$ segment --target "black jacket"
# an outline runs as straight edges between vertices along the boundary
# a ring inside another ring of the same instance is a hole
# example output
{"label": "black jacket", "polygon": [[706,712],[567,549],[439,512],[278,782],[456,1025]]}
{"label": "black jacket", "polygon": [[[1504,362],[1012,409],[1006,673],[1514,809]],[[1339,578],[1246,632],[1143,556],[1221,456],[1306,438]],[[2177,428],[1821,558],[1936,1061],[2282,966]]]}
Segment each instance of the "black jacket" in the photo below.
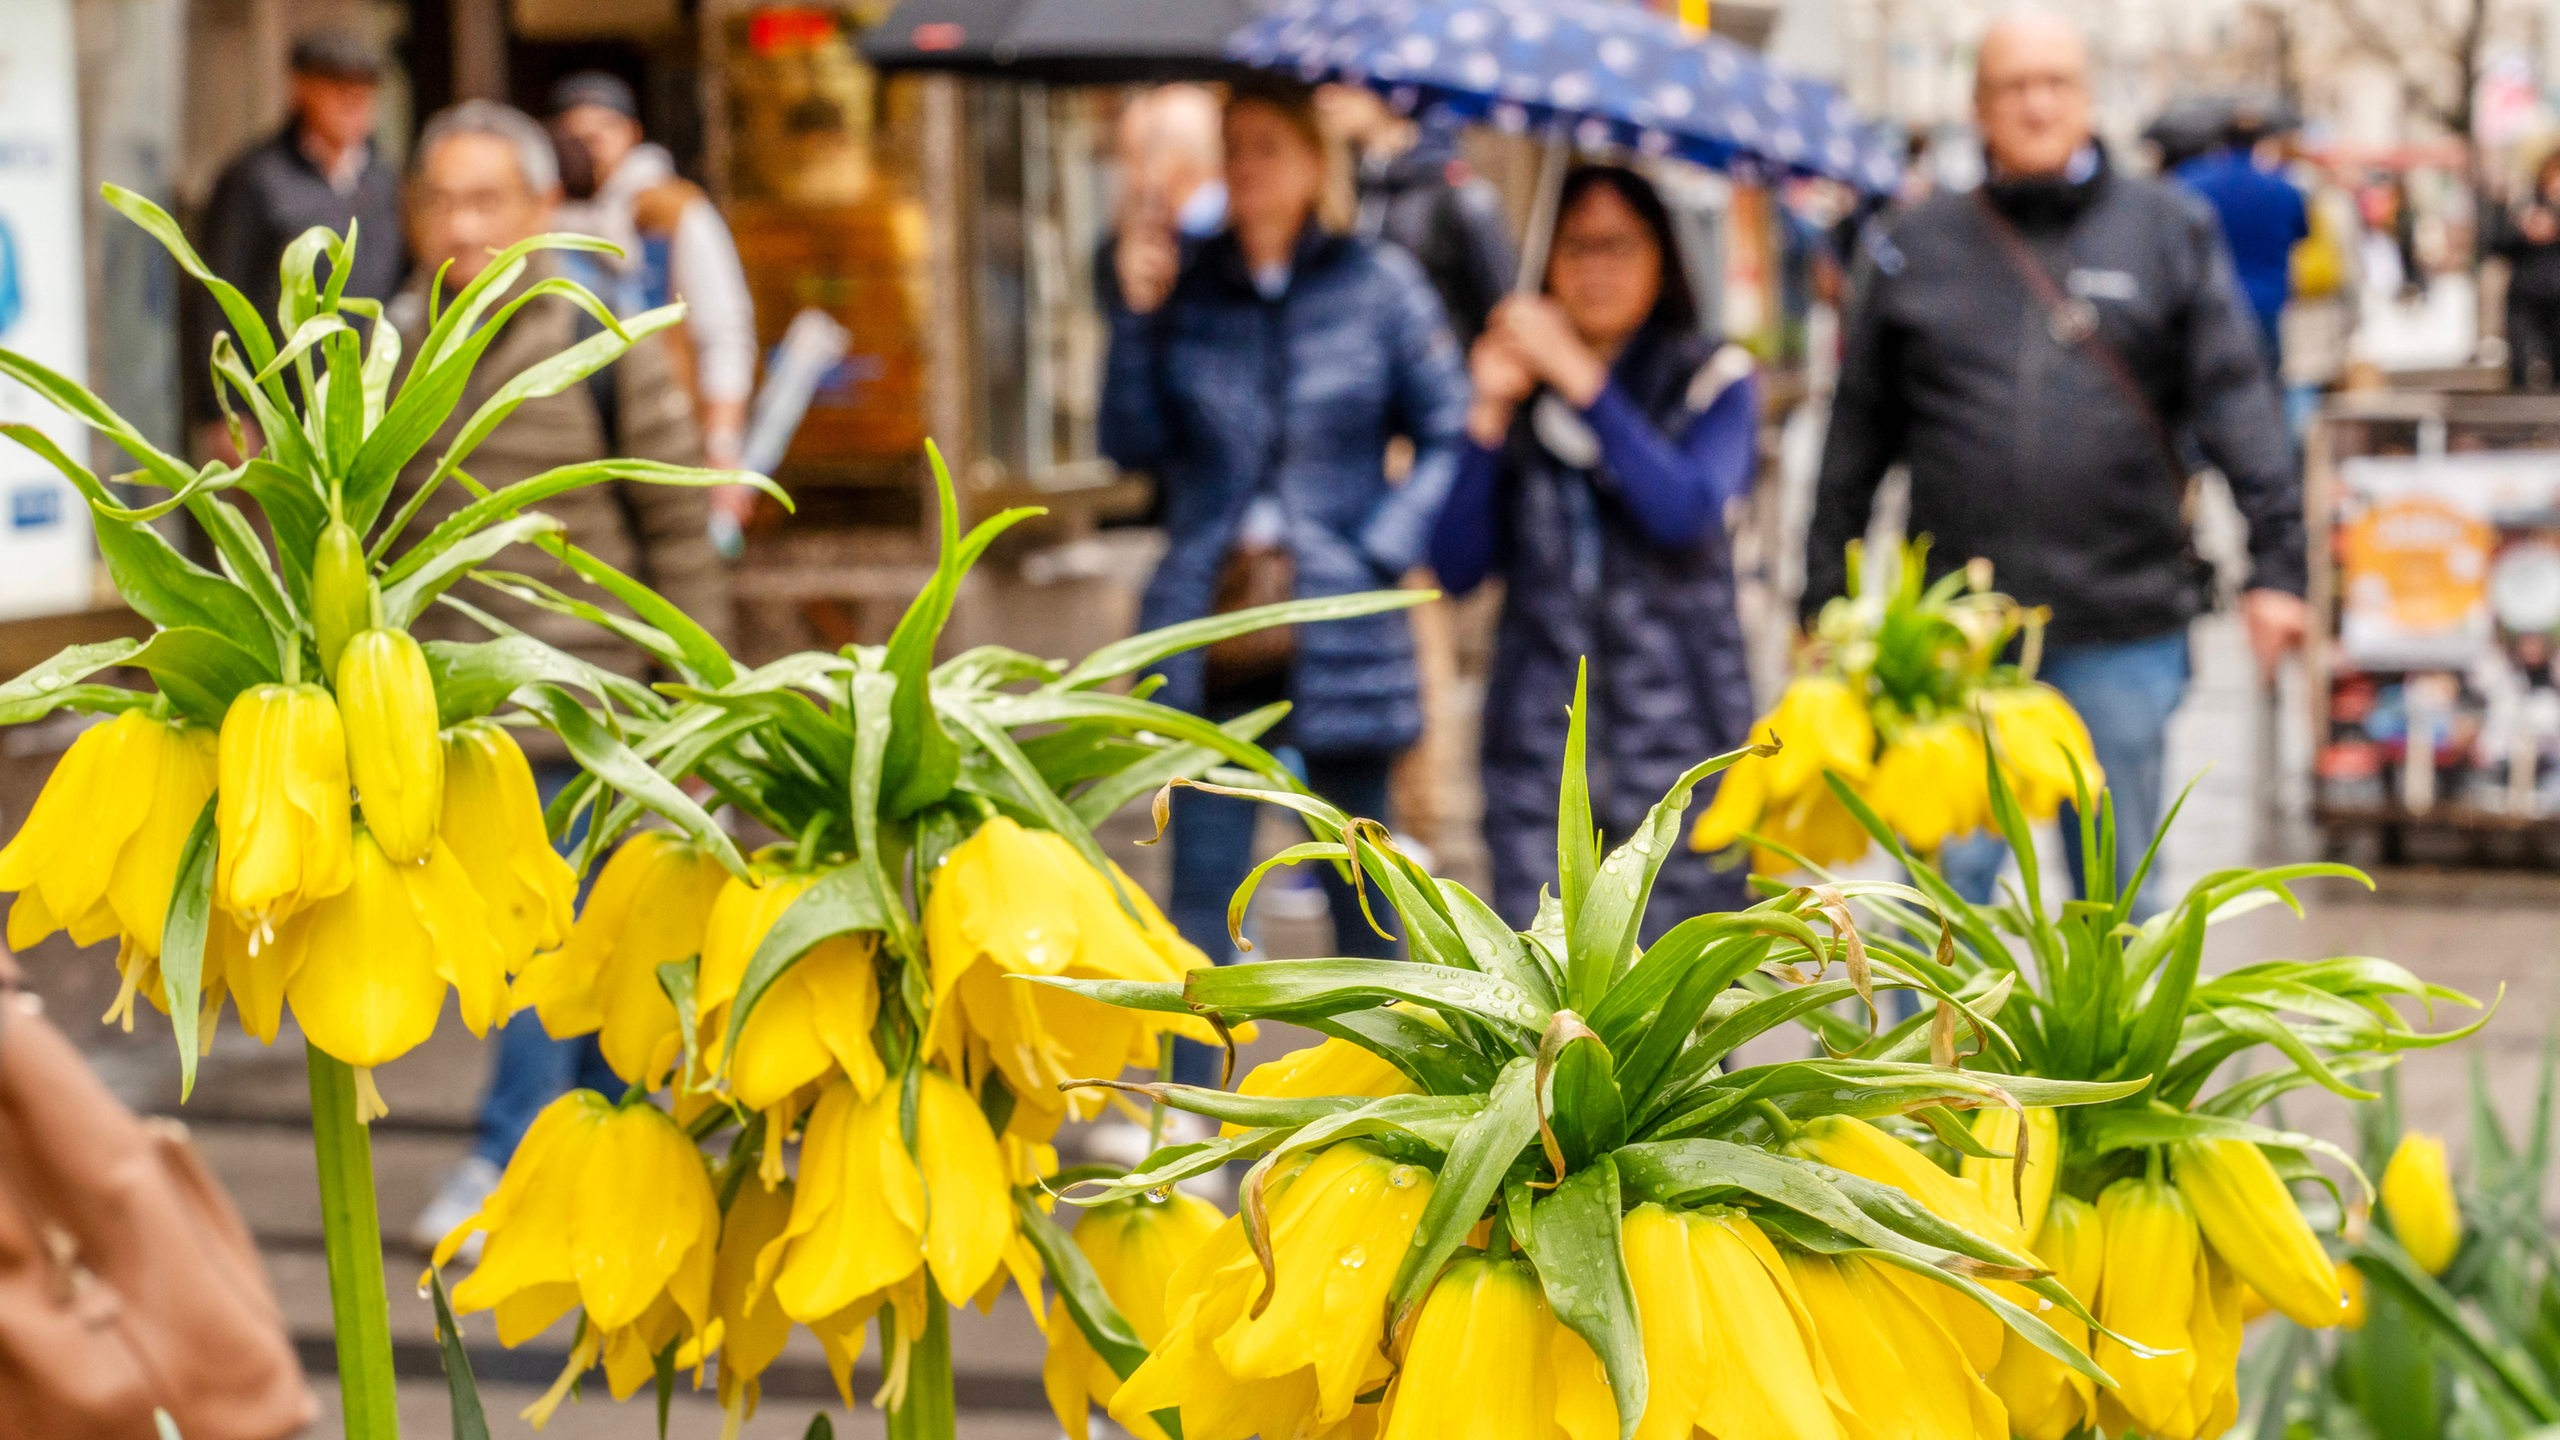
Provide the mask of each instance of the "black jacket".
{"label": "black jacket", "polygon": [[1397,245],[1415,256],[1440,297],[1462,350],[1470,347],[1482,331],[1492,308],[1510,290],[1518,263],[1499,196],[1485,180],[1470,173],[1447,136],[1427,130],[1415,147],[1381,165],[1365,166],[1359,178],[1359,234]]}
{"label": "black jacket", "polygon": [[2510,261],[2511,270],[2507,293],[2510,303],[2521,302],[2539,305],[2560,304],[2560,239],[2544,242],[2530,240],[2523,234],[2519,209],[2500,213],[2489,250]]}
{"label": "black jacket", "polygon": [[[386,301],[398,292],[407,270],[398,173],[373,146],[351,192],[340,194],[302,150],[296,125],[289,122],[279,133],[236,157],[220,176],[201,217],[199,250],[209,268],[239,288],[273,330],[280,293],[279,264],[288,245],[315,225],[341,232],[357,221],[359,232],[353,271],[344,290],[347,295]],[[201,287],[189,286],[184,364],[191,375],[203,371],[215,329],[227,327]],[[200,387],[192,399],[197,420],[216,419],[219,413],[209,388]]]}
{"label": "black jacket", "polygon": [[[1997,586],[2025,603],[2051,607],[2050,637],[2059,643],[2129,641],[2178,630],[2209,598],[2183,519],[2184,483],[2155,430],[2087,346],[2065,346],[1973,194],[1939,194],[1872,230],[1861,265],[1808,540],[1806,614],[1845,588],[1845,544],[1866,531],[1877,484],[1897,461],[1911,470],[1910,534],[1934,536],[1930,567],[1941,574],[1977,556],[1993,561]],[[2255,328],[2209,208],[2170,186],[2111,173],[2103,159],[2087,180],[1992,185],[1986,192],[2063,289],[2092,303],[2103,335],[2168,431],[2223,472],[2248,524],[2254,586],[2301,593],[2305,580],[2300,488],[2284,423],[2256,350]]]}

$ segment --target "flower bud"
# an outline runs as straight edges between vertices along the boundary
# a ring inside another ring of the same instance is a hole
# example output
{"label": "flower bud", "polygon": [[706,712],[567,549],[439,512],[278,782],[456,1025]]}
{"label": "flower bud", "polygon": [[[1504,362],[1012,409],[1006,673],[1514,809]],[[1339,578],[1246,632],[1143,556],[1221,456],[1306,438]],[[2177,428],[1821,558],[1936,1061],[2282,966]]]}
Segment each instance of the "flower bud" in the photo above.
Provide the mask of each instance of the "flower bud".
{"label": "flower bud", "polygon": [[371,625],[371,581],[360,535],[343,520],[333,519],[324,527],[318,539],[311,572],[311,604],[316,645],[324,673],[334,682],[340,657],[349,640]]}
{"label": "flower bud", "polygon": [[2271,1307],[2307,1328],[2336,1326],[2344,1316],[2344,1300],[2337,1284],[2335,1268],[2264,1152],[2251,1142],[2228,1139],[2184,1141],[2170,1147],[2175,1185],[2192,1205],[2204,1237],[2226,1264]]}
{"label": "flower bud", "polygon": [[338,691],[345,720],[348,762],[367,825],[390,859],[407,864],[424,858],[435,837],[443,803],[445,756],[439,731],[436,699],[423,651],[405,631],[374,628],[350,638],[341,657]]}
{"label": "flower bud", "polygon": [[2385,1168],[2379,1187],[2382,1208],[2398,1241],[2416,1263],[2431,1275],[2440,1275],[2452,1265],[2462,1242],[2462,1220],[2449,1176],[2443,1143],[2436,1137],[2415,1131],[2405,1134]]}
{"label": "flower bud", "polygon": [[240,693],[227,711],[218,739],[216,902],[252,937],[252,951],[272,939],[276,927],[313,904],[348,888],[354,873],[346,738],[338,707],[325,689],[304,685],[259,685]]}

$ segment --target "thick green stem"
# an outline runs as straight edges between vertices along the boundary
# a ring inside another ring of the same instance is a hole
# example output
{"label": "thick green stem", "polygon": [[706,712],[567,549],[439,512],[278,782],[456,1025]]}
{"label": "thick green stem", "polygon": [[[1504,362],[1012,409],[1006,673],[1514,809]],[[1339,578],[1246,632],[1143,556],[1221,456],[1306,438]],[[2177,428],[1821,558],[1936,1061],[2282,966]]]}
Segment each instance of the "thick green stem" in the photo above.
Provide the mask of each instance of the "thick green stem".
{"label": "thick green stem", "polygon": [[[956,1409],[947,1306],[937,1293],[929,1296],[926,1322],[921,1334],[912,1339],[906,1360],[907,1370],[903,1396],[886,1411],[887,1440],[953,1440],[956,1435]],[[894,1326],[894,1310],[885,1310],[882,1317]]]}
{"label": "thick green stem", "polygon": [[313,1047],[307,1049],[313,1128],[346,1440],[398,1440],[396,1394],[382,1249],[368,1129],[360,1114],[356,1076],[350,1067]]}

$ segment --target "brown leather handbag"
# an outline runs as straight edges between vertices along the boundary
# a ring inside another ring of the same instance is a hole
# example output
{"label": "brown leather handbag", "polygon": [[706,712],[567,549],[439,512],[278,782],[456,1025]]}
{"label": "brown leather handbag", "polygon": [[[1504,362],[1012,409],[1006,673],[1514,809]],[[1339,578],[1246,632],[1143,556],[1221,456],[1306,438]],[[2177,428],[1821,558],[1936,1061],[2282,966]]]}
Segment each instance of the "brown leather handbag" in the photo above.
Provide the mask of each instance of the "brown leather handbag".
{"label": "brown leather handbag", "polygon": [[116,1100],[18,982],[15,966],[0,952],[0,1440],[154,1440],[154,1409],[167,1411],[186,1440],[279,1440],[308,1426],[317,1411],[248,1230],[177,1124],[139,1118]]}
{"label": "brown leather handbag", "polygon": [[[1295,556],[1285,545],[1239,546],[1230,550],[1224,560],[1213,595],[1211,613],[1221,615],[1288,601],[1296,596]],[[1284,678],[1293,666],[1297,649],[1294,626],[1275,626],[1216,641],[1205,648],[1206,686],[1213,693]]]}

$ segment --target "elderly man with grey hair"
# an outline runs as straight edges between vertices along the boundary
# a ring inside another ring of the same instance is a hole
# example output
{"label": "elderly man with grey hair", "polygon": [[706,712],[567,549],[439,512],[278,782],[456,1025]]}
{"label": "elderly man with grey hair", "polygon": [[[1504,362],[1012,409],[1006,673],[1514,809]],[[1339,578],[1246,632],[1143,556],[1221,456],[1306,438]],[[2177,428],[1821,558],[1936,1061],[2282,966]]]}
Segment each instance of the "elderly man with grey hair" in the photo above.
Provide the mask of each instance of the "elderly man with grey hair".
{"label": "elderly man with grey hair", "polygon": [[[496,251],[548,230],[559,193],[558,161],[544,128],[513,107],[475,99],[437,113],[422,131],[409,188],[416,272],[388,310],[413,357],[427,332],[428,286],[443,284],[447,299],[485,271]],[[591,381],[524,402],[471,453],[470,472],[486,488],[499,488],[550,469],[618,455],[691,465],[701,458],[689,401],[660,337],[650,337]],[[701,490],[616,482],[556,496],[544,506],[578,546],[652,586],[718,635],[726,636],[732,611],[728,580],[707,536],[708,505]],[[576,1084],[620,1092],[592,1037],[553,1042],[529,1012],[503,1030],[474,1155],[453,1173],[413,1228],[413,1239],[428,1245],[476,1210],[539,1109]],[[566,300],[546,296],[527,305],[497,334],[445,428],[398,479],[395,512],[424,480],[459,428],[492,393],[528,368],[598,331],[596,322]],[[518,629],[623,675],[648,679],[648,656],[602,629],[486,590],[462,597]],[[530,550],[501,554],[496,565],[535,573],[593,603],[619,610],[619,604],[564,573],[551,557]],[[412,543],[469,499],[462,487],[449,482],[429,497],[400,540]],[[602,283],[601,271],[581,276],[578,256],[542,251],[516,283],[518,291],[558,274]],[[525,733],[546,796],[574,773],[563,752],[540,748],[548,735]],[[424,638],[486,639],[480,626],[449,608],[432,613],[416,627]]]}

